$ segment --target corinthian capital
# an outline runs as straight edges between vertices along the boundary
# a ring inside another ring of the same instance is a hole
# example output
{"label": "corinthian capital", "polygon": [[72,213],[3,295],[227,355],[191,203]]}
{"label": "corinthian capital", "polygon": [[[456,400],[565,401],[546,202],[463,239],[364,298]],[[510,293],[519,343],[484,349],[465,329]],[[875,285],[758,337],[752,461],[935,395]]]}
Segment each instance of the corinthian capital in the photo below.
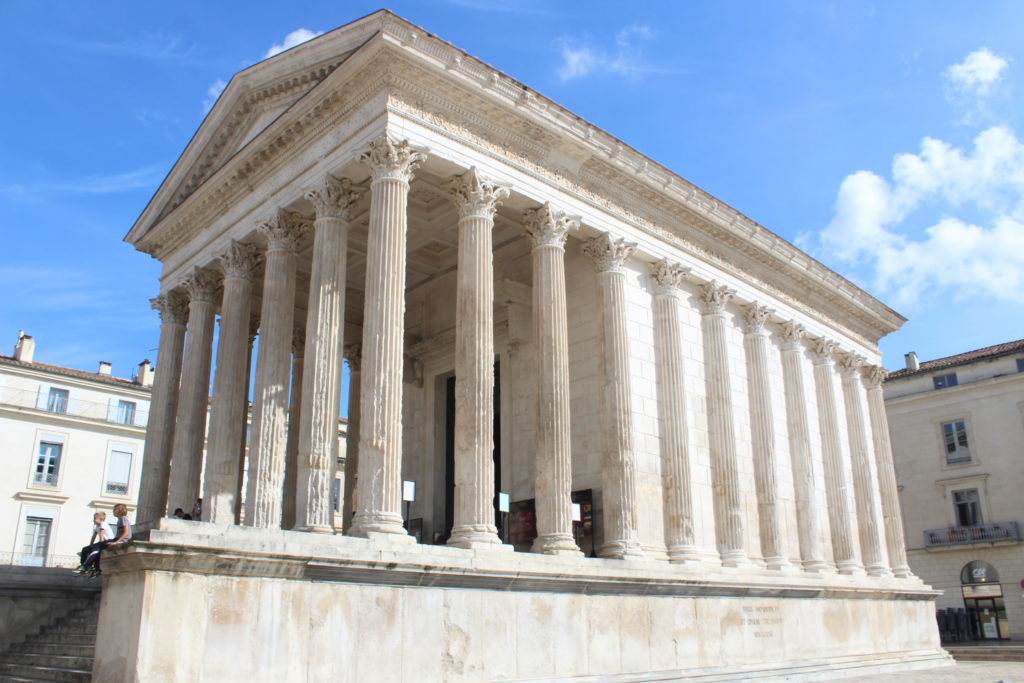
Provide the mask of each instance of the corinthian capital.
{"label": "corinthian capital", "polygon": [[179,290],[171,290],[150,300],[151,306],[153,309],[158,311],[162,323],[181,324],[185,324],[188,316],[188,300]]}
{"label": "corinthian capital", "polygon": [[214,303],[217,291],[220,284],[219,277],[215,272],[197,267],[193,268],[193,273],[185,280],[184,285],[189,293],[190,302],[201,302]]}
{"label": "corinthian capital", "polygon": [[220,265],[226,279],[232,279],[251,280],[258,263],[258,255],[255,249],[251,245],[232,240],[227,250],[219,258]]}
{"label": "corinthian capital", "polygon": [[677,291],[689,276],[691,269],[683,266],[679,263],[671,262],[666,259],[663,259],[651,264],[651,274],[656,286],[656,292],[662,294],[671,293]]}
{"label": "corinthian capital", "polygon": [[352,184],[348,178],[337,178],[327,173],[318,186],[306,192],[305,196],[314,206],[317,218],[328,217],[339,218],[346,221],[350,220],[352,206],[362,197],[364,190]]}
{"label": "corinthian capital", "polygon": [[815,337],[810,340],[810,347],[816,363],[823,363],[830,362],[832,355],[836,348],[837,343],[824,337]]}
{"label": "corinthian capital", "polygon": [[744,327],[744,331],[748,334],[759,334],[763,332],[766,324],[774,310],[767,307],[756,302],[753,302],[741,308]]}
{"label": "corinthian capital", "polygon": [[785,344],[790,347],[798,346],[806,335],[806,330],[802,324],[792,320],[783,322],[780,326],[781,336]]}
{"label": "corinthian capital", "polygon": [[259,225],[258,230],[267,239],[269,251],[279,250],[288,251],[295,251],[301,238],[311,228],[311,220],[300,213],[279,208],[275,216]]}
{"label": "corinthian capital", "polygon": [[452,179],[444,187],[452,196],[459,210],[460,218],[478,217],[492,219],[501,201],[509,196],[510,191],[508,186],[498,184],[481,177],[474,166],[465,173]]}
{"label": "corinthian capital", "polygon": [[563,212],[553,209],[548,202],[538,208],[530,210],[524,213],[525,230],[531,240],[533,248],[552,247],[563,249],[569,232],[579,228],[580,218],[575,216],[570,217]]}
{"label": "corinthian capital", "polygon": [[851,375],[855,375],[859,373],[865,362],[865,357],[854,352],[844,352],[839,355],[839,362],[844,374]]}
{"label": "corinthian capital", "polygon": [[411,179],[415,168],[426,159],[424,150],[412,147],[407,140],[397,141],[384,134],[369,144],[369,149],[360,156],[360,160],[369,166],[373,180],[391,179],[408,183]]}
{"label": "corinthian capital", "polygon": [[627,243],[623,238],[614,238],[608,232],[587,241],[582,248],[583,253],[592,259],[598,272],[602,273],[609,272],[616,273],[621,272],[625,262],[632,254],[637,247],[637,243]]}
{"label": "corinthian capital", "polygon": [[361,366],[361,344],[350,344],[345,346],[344,351],[344,357],[348,363],[350,372],[360,372]]}
{"label": "corinthian capital", "polygon": [[724,285],[720,285],[714,279],[712,281],[701,285],[699,299],[702,305],[704,315],[710,315],[721,314],[724,310],[726,305],[732,298],[736,292]]}
{"label": "corinthian capital", "polygon": [[880,388],[888,374],[884,367],[877,365],[865,365],[861,368],[869,388]]}

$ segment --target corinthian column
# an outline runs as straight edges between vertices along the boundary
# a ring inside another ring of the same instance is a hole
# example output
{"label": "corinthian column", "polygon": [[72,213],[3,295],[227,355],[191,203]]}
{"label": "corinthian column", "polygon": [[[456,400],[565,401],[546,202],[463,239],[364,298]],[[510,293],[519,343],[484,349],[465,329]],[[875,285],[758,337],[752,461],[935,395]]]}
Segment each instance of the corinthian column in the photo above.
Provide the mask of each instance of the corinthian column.
{"label": "corinthian column", "polygon": [[633,445],[629,356],[623,265],[636,248],[636,244],[617,239],[606,233],[583,244],[583,253],[591,257],[596,267],[600,293],[601,338],[602,430],[604,445],[602,476],[605,540],[599,552],[600,556],[626,559],[644,557],[639,541],[636,466]]}
{"label": "corinthian column", "polygon": [[833,555],[838,571],[844,574],[860,573],[861,567],[856,558],[853,546],[852,526],[848,503],[849,486],[842,458],[833,375],[832,354],[837,344],[821,336],[812,340],[812,350],[814,357],[814,373],[823,456],[825,464],[826,492],[832,541]]}
{"label": "corinthian column", "polygon": [[655,286],[653,299],[655,343],[658,363],[659,413],[661,434],[665,537],[670,562],[679,563],[700,562],[700,555],[694,542],[692,477],[688,444],[688,429],[686,413],[684,371],[679,312],[680,300],[680,287],[691,271],[677,263],[662,260],[652,265],[651,270]]}
{"label": "corinthian column", "polygon": [[413,171],[426,157],[406,142],[397,142],[384,135],[373,142],[361,158],[371,169],[371,206],[368,232],[366,285],[362,348],[363,361],[357,502],[359,507],[353,519],[351,534],[361,536],[374,532],[406,534],[401,513],[402,391],[404,360],[404,294],[406,275],[407,199]]}
{"label": "corinthian column", "polygon": [[143,470],[140,483],[139,500],[136,519],[141,522],[152,521],[166,515],[171,453],[175,429],[175,416],[177,410],[188,306],[187,301],[180,292],[172,290],[151,300],[152,307],[159,312],[161,323],[157,360],[144,447],[146,466]]}
{"label": "corinthian column", "polygon": [[526,231],[532,242],[533,276],[533,340],[536,388],[535,407],[535,488],[537,535],[531,550],[544,554],[582,555],[575,541],[572,530],[570,400],[566,290],[564,258],[567,232],[578,227],[579,220],[551,209],[548,203],[538,209],[527,212],[525,219]]}
{"label": "corinthian column", "polygon": [[862,400],[863,388],[861,372],[865,360],[863,356],[847,352],[840,357],[844,401],[848,436],[851,454],[855,500],[862,560],[868,574],[875,576],[892,576],[883,555],[881,531],[878,518],[878,504],[877,479],[873,473]]}
{"label": "corinthian column", "polygon": [[790,455],[796,503],[798,534],[801,561],[804,571],[819,572],[828,569],[828,563],[823,559],[820,538],[820,523],[818,513],[817,479],[810,445],[809,422],[802,364],[802,341],[805,335],[804,326],[794,321],[787,321],[781,325],[783,373]]}
{"label": "corinthian column", "polygon": [[896,477],[882,386],[886,373],[881,366],[867,366],[865,370],[868,383],[867,398],[871,430],[876,460],[878,483],[881,494],[881,501],[889,563],[894,576],[905,578],[913,576],[906,558],[906,551]]}
{"label": "corinthian column", "polygon": [[716,536],[723,566],[738,566],[750,563],[744,544],[744,525],[740,492],[731,390],[731,376],[728,361],[725,321],[725,307],[736,291],[712,281],[701,285],[700,300],[703,306],[702,327],[704,345],[709,436],[711,456]]}
{"label": "corinthian column", "polygon": [[190,295],[188,331],[186,339],[172,454],[168,500],[168,509],[179,507],[189,511],[199,496],[199,477],[206,431],[208,396],[210,379],[215,300],[219,284],[215,274],[196,267],[185,283]]}
{"label": "corinthian column", "polygon": [[774,419],[770,391],[768,365],[768,336],[764,326],[774,310],[757,303],[751,303],[743,308],[744,346],[747,363],[748,390],[751,420],[751,436],[758,504],[760,541],[762,553],[768,569],[781,569],[790,565],[783,552],[780,512],[778,502],[777,463],[775,447]]}
{"label": "corinthian column", "polygon": [[342,511],[343,529],[345,533],[349,533],[352,522],[354,508],[354,502],[358,477],[358,446],[360,426],[361,359],[361,345],[353,344],[345,347],[345,357],[348,364],[350,377],[349,384],[345,469],[343,506]]}
{"label": "corinthian column", "polygon": [[292,342],[291,389],[285,457],[284,491],[282,499],[282,529],[291,529],[295,526],[296,514],[296,497],[298,466],[298,459],[304,365],[305,334],[303,328],[296,326],[293,331]]}
{"label": "corinthian column", "polygon": [[447,185],[459,211],[459,242],[456,287],[455,412],[454,467],[455,490],[453,529],[448,544],[469,549],[479,544],[500,544],[495,524],[493,446],[493,408],[494,380],[492,231],[497,207],[509,193],[508,189],[480,177],[474,167]]}
{"label": "corinthian column", "polygon": [[306,194],[315,207],[313,259],[307,316],[297,472],[296,511],[296,529],[326,533],[334,533],[333,489],[334,469],[336,460],[345,299],[347,246],[352,207],[363,194],[347,180],[327,175],[319,186]]}
{"label": "corinthian column", "polygon": [[256,365],[245,520],[247,527],[280,528],[286,444],[291,352],[296,281],[296,249],[298,241],[308,229],[308,219],[295,212],[279,210],[276,216],[260,226],[259,230],[267,240],[267,248],[261,314],[261,333]]}
{"label": "corinthian column", "polygon": [[233,241],[228,249],[219,259],[224,275],[224,291],[221,309],[221,325],[218,343],[216,370],[210,413],[202,512],[203,521],[221,524],[234,524],[236,517],[236,497],[238,473],[241,467],[238,445],[243,436],[245,425],[242,417],[247,399],[248,339],[253,273],[257,264],[257,255],[251,246]]}

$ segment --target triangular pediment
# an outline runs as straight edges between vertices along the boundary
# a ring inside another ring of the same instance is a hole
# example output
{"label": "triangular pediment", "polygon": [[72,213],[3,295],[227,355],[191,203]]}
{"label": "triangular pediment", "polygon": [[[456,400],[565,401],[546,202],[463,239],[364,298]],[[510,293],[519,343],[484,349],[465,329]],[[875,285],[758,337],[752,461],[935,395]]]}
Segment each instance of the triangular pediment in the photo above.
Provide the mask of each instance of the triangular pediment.
{"label": "triangular pediment", "polygon": [[174,210],[263,131],[311,91],[380,30],[380,24],[390,13],[381,11],[316,38],[261,62],[235,75],[228,84],[186,148],[125,239],[130,242],[136,242],[155,224]]}

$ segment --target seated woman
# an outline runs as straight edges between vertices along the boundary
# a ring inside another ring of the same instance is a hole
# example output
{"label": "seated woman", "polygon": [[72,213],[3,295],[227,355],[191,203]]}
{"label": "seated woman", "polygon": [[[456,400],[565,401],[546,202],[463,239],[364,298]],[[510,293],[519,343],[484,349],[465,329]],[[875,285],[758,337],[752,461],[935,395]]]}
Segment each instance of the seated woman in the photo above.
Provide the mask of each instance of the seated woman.
{"label": "seated woman", "polygon": [[100,558],[102,551],[108,547],[128,542],[132,538],[131,525],[127,516],[128,510],[126,505],[117,503],[112,510],[117,521],[115,536],[112,540],[102,541],[96,551],[90,554],[83,564],[79,573],[87,573],[93,576],[101,574],[100,565]]}

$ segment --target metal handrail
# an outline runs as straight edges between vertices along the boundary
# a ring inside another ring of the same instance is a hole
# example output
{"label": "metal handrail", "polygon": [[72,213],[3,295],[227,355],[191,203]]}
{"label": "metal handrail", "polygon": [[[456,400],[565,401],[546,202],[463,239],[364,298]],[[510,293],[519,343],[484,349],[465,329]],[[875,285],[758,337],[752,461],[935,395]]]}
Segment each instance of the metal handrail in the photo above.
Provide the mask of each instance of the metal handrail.
{"label": "metal handrail", "polygon": [[76,555],[65,555],[53,554],[39,555],[28,553],[6,552],[0,552],[0,565],[7,565],[33,567],[68,567],[72,568],[77,567],[80,563],[80,558]]}
{"label": "metal handrail", "polygon": [[1004,522],[977,525],[966,527],[949,527],[949,528],[924,531],[925,547],[930,547],[956,545],[987,542],[1020,541],[1018,522]]}

